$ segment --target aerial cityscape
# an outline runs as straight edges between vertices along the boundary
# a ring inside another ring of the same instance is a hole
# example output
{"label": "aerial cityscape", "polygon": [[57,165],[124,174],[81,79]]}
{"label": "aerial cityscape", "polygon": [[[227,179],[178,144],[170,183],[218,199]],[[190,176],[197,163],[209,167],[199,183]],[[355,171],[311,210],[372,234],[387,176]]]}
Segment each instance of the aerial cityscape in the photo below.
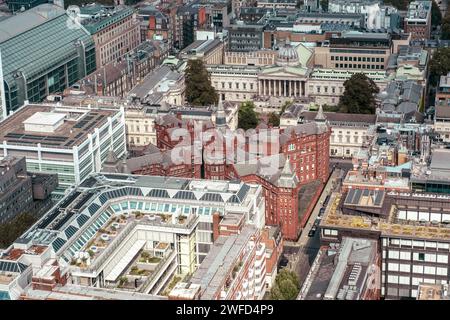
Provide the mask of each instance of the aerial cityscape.
{"label": "aerial cityscape", "polygon": [[[450,300],[450,8],[447,0],[0,0],[0,300],[121,300],[184,301],[187,307],[190,300],[264,300],[259,313],[273,311],[272,300]],[[211,310],[199,309],[206,318]],[[184,309],[179,313],[188,314],[195,311]]]}

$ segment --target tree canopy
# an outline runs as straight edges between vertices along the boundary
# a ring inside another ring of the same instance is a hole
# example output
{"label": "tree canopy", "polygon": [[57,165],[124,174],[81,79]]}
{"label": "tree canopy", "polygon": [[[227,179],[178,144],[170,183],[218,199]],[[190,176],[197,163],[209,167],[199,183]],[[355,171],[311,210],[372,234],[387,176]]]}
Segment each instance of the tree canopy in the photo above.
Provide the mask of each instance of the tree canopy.
{"label": "tree canopy", "polygon": [[407,10],[410,0],[384,0],[385,5],[386,4],[389,4],[400,10]]}
{"label": "tree canopy", "polygon": [[280,271],[277,275],[274,283],[271,290],[271,299],[276,300],[295,300],[300,290],[300,286],[298,276],[292,271],[290,271],[285,268]]}
{"label": "tree canopy", "polygon": [[269,115],[268,120],[268,124],[272,126],[273,127],[279,127],[280,123],[280,119],[283,114],[287,108],[293,105],[293,101],[289,100],[287,101],[285,101],[281,107],[281,108],[279,113],[275,112],[271,112]]}
{"label": "tree canopy", "polygon": [[435,86],[438,82],[441,75],[446,75],[450,70],[450,48],[440,48],[436,50],[431,59],[429,65],[430,84]]}
{"label": "tree canopy", "polygon": [[365,74],[357,73],[350,76],[352,77],[344,82],[344,92],[339,102],[339,111],[346,113],[369,114],[374,114],[376,106],[375,95],[380,91],[372,79],[368,78]]}
{"label": "tree canopy", "polygon": [[324,12],[328,12],[328,10],[329,0],[320,0],[320,5],[321,7]]}
{"label": "tree canopy", "polygon": [[186,87],[186,98],[189,103],[199,106],[203,106],[217,104],[218,100],[218,96],[214,88],[211,84],[209,74],[204,65],[203,61],[198,59],[193,60],[189,60],[187,66],[185,75]]}
{"label": "tree canopy", "polygon": [[446,13],[442,20],[441,39],[446,40],[450,40],[450,5],[447,9]]}
{"label": "tree canopy", "polygon": [[246,130],[253,128],[254,128],[258,125],[259,121],[259,119],[257,113],[256,114],[254,103],[250,101],[245,101],[247,102],[242,103],[239,109],[238,114],[238,127],[243,129]]}
{"label": "tree canopy", "polygon": [[442,20],[442,15],[438,5],[437,4],[434,0],[432,0],[431,17],[431,22],[432,26],[437,26],[441,24]]}
{"label": "tree canopy", "polygon": [[275,112],[271,112],[269,115],[268,122],[268,124],[272,126],[273,127],[279,127],[280,123],[280,114],[279,114]]}
{"label": "tree canopy", "polygon": [[12,244],[16,239],[22,235],[32,224],[36,222],[37,218],[27,213],[23,213],[18,215],[8,222],[0,224],[0,248],[5,248]]}

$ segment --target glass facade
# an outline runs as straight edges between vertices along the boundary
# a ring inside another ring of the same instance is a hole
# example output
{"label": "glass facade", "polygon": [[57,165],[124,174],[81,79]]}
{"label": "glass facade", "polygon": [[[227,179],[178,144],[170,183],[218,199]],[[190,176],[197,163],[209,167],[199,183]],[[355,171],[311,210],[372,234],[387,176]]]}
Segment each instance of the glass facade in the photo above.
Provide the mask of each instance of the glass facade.
{"label": "glass facade", "polygon": [[450,184],[443,181],[442,183],[437,183],[422,181],[424,182],[412,182],[412,187],[413,191],[418,192],[424,192],[437,193],[450,194]]}
{"label": "glass facade", "polygon": [[[40,102],[49,94],[62,91],[68,86],[85,76],[85,72],[90,73],[95,71],[95,51],[94,42],[86,30],[78,28],[69,28],[67,24],[68,17],[62,8],[48,7],[31,9],[4,21],[6,30],[12,25],[21,25],[24,20],[37,25],[33,28],[23,31],[12,32],[10,36],[3,36],[0,45],[2,56],[3,73],[5,88],[5,99],[8,112],[13,111],[23,105],[25,100],[32,102]],[[48,16],[38,10],[52,10]],[[75,44],[81,41],[83,46]]]}

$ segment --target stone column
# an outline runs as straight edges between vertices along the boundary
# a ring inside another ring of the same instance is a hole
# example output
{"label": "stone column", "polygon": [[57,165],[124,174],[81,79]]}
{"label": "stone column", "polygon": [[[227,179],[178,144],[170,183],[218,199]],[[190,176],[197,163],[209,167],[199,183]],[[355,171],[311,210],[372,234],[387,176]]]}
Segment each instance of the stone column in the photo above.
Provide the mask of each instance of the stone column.
{"label": "stone column", "polygon": [[269,95],[273,94],[272,93],[272,80],[271,79],[267,80],[269,81]]}
{"label": "stone column", "polygon": [[287,81],[285,80],[283,80],[284,85],[284,89],[283,96],[285,96],[286,98],[287,94]]}
{"label": "stone column", "polygon": [[281,96],[281,80],[277,80],[278,82],[278,96]]}

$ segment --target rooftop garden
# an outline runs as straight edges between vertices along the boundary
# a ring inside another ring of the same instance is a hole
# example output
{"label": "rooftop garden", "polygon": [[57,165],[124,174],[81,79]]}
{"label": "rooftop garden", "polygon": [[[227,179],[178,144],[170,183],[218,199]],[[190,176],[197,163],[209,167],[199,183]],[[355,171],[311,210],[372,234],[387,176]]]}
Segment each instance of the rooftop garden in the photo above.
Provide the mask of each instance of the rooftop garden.
{"label": "rooftop garden", "polygon": [[142,263],[159,263],[161,260],[161,258],[153,256],[148,252],[147,251],[143,251],[140,256],[138,261]]}

